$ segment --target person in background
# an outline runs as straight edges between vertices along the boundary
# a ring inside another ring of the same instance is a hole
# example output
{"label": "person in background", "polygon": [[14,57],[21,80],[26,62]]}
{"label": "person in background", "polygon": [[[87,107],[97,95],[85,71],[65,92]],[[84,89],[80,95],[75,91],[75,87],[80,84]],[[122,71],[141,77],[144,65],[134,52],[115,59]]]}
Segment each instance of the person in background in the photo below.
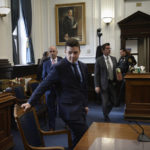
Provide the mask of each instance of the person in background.
{"label": "person in background", "polygon": [[[46,103],[48,107],[48,113],[49,123],[48,121],[49,126],[49,130],[55,130],[55,123],[57,112],[57,102],[56,100],[57,96],[55,90],[55,86],[51,88],[45,92]],[[58,52],[57,48],[55,46],[51,46],[49,49],[49,57],[50,55],[49,59],[46,60],[43,64],[42,78],[44,81],[50,72],[50,69],[52,65],[56,64],[58,62],[63,58],[58,56],[57,57]]]}
{"label": "person in background", "polygon": [[42,80],[42,76],[43,66],[43,62],[49,59],[49,51],[45,51],[43,54],[43,55],[41,59],[38,64],[39,66],[38,67],[37,76],[37,80],[40,81]]}
{"label": "person in background", "polygon": [[44,61],[48,60],[49,56],[49,51],[45,51],[43,54],[43,55],[42,59],[41,59],[39,64],[43,64]]}
{"label": "person in background", "polygon": [[120,49],[120,57],[118,62],[117,67],[121,69],[120,70],[122,74],[123,78],[125,75],[129,70],[129,65],[127,51],[124,49]]}
{"label": "person in background", "polygon": [[102,101],[102,106],[104,118],[104,121],[108,122],[110,121],[109,114],[112,109],[115,104],[116,106],[116,73],[117,61],[115,57],[111,56],[110,55],[110,44],[108,43],[106,43],[102,45],[102,48],[103,56],[99,57],[96,61],[95,68],[95,74],[94,78],[95,88],[96,93],[101,93]]}
{"label": "person in background", "polygon": [[118,97],[118,105],[120,105],[120,103],[124,103],[125,99],[125,81],[124,76],[125,76],[128,71],[129,73],[129,66],[130,62],[128,61],[128,57],[126,49],[120,49],[120,58],[117,65],[117,72],[118,70],[121,74],[122,75],[122,79],[118,81],[118,94],[119,92]]}
{"label": "person in background", "polygon": [[119,68],[121,72],[122,76],[122,79],[119,83],[118,81],[119,86],[119,90],[118,94],[119,92],[118,101],[119,103],[118,104],[122,102],[123,104],[125,101],[125,81],[124,76],[125,76],[127,72],[131,72],[134,71],[134,66],[136,65],[136,61],[133,55],[131,55],[131,49],[127,48],[129,49],[121,49],[120,52],[120,58],[118,62],[117,68]]}
{"label": "person in background", "polygon": [[137,63],[134,56],[131,54],[131,48],[126,48],[126,50],[128,58],[129,67],[129,71],[132,72],[134,71],[134,67],[136,64]]}
{"label": "person in background", "polygon": [[88,89],[87,85],[88,75],[88,70],[87,65],[78,60],[80,53],[80,46],[79,42],[75,39],[70,38],[66,43],[65,48],[65,58],[61,61],[51,67],[50,73],[48,75],[45,80],[43,80],[36,90],[34,92],[30,98],[27,103],[23,104],[21,106],[25,111],[35,104],[38,98],[43,95],[46,90],[50,89],[54,84],[57,91],[59,109],[61,117],[64,121],[69,127],[71,131],[73,139],[73,147],[76,147],[75,146],[87,129],[86,119],[86,115],[88,111]]}

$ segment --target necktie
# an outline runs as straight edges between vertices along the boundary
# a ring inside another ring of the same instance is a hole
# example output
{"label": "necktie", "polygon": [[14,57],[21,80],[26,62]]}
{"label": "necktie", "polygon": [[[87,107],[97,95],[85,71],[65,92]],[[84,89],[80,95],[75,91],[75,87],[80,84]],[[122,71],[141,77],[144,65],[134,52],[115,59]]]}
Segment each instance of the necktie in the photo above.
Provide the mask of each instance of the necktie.
{"label": "necktie", "polygon": [[74,71],[74,73],[76,78],[80,83],[80,77],[76,64],[72,64]]}
{"label": "necktie", "polygon": [[52,64],[55,64],[55,59],[52,59]]}
{"label": "necktie", "polygon": [[108,69],[107,67],[108,73],[108,78],[111,80],[113,80],[113,71],[109,60],[108,55],[106,59],[107,61],[107,65]]}

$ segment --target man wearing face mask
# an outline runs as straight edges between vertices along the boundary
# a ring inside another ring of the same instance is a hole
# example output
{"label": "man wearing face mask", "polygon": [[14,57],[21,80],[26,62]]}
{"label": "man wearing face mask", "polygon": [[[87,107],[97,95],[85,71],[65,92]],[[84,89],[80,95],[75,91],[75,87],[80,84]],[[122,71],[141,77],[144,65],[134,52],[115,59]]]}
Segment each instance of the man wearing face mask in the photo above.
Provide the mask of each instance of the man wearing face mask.
{"label": "man wearing face mask", "polygon": [[47,89],[51,88],[53,84],[57,87],[57,92],[59,107],[59,109],[61,117],[69,127],[71,131],[73,139],[73,147],[75,146],[82,136],[87,129],[86,119],[86,115],[88,111],[88,94],[87,90],[88,90],[87,86],[88,74],[87,66],[85,64],[78,60],[80,53],[80,46],[78,41],[74,39],[70,38],[66,43],[65,48],[65,56],[66,56],[63,60],[52,66],[49,74],[47,77],[40,85],[35,91],[30,98],[28,102],[22,105],[25,111],[35,104],[36,101]]}
{"label": "man wearing face mask", "polygon": [[[45,93],[46,103],[48,107],[48,113],[49,119],[48,123],[49,127],[49,130],[55,130],[55,123],[57,111],[57,106],[56,97],[55,86],[53,86],[53,87],[46,91]],[[49,49],[49,54],[50,58],[46,61],[43,64],[42,79],[45,80],[47,76],[50,72],[50,70],[51,66],[55,64],[61,60],[63,58],[58,56],[57,57],[58,52],[56,47],[55,46],[51,46]]]}

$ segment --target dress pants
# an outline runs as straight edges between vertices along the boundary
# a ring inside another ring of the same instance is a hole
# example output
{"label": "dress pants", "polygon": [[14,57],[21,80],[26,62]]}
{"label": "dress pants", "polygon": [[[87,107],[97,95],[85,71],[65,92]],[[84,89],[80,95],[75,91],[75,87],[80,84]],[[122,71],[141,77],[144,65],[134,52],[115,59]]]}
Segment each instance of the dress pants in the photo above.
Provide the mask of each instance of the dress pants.
{"label": "dress pants", "polygon": [[116,98],[116,87],[112,81],[109,81],[108,86],[109,87],[105,90],[102,90],[101,94],[102,102],[102,106],[104,118],[107,117],[108,117],[108,116],[114,105],[116,105],[116,101],[117,103]]}
{"label": "dress pants", "polygon": [[86,123],[86,119],[85,121],[78,122],[80,121],[71,120],[69,121],[65,121],[66,123],[69,127],[70,128],[73,142],[72,150],[74,148],[83,135],[86,131],[88,127]]}
{"label": "dress pants", "polygon": [[55,130],[55,123],[57,111],[57,108],[56,95],[55,91],[52,89],[48,91],[46,91],[45,95],[46,99],[46,103],[48,108],[48,119],[49,129],[51,129]]}

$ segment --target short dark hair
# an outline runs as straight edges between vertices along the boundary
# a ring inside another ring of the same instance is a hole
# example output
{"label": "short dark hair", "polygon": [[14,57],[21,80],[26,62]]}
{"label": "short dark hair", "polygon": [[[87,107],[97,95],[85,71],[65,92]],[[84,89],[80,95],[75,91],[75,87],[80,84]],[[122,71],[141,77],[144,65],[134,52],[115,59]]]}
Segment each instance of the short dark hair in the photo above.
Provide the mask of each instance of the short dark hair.
{"label": "short dark hair", "polygon": [[47,51],[46,50],[43,54],[43,57],[47,57],[49,52]]}
{"label": "short dark hair", "polygon": [[110,43],[106,43],[102,45],[102,50],[105,50],[106,46],[110,46]]}
{"label": "short dark hair", "polygon": [[80,46],[79,41],[73,38],[70,38],[70,39],[66,41],[65,48],[65,50],[67,46],[72,47],[79,47],[80,50]]}
{"label": "short dark hair", "polygon": [[121,50],[125,52],[126,52],[126,49],[122,48],[123,49],[119,49]]}

